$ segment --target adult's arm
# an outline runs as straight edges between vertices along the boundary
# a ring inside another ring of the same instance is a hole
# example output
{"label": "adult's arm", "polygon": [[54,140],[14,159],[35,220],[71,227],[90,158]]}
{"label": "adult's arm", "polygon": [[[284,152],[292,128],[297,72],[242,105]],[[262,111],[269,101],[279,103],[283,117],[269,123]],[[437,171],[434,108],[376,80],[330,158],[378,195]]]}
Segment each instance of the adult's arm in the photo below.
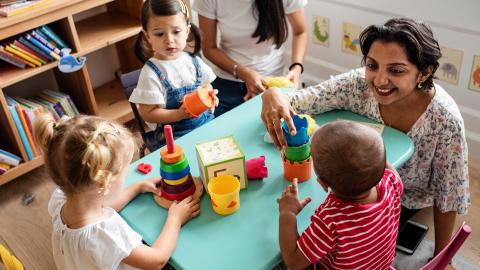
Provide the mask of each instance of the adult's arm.
{"label": "adult's arm", "polygon": [[[292,38],[292,48],[291,63],[299,63],[303,64],[304,57],[306,52],[308,39],[306,21],[305,23],[304,9],[302,8],[292,13],[287,15],[288,20],[290,24],[293,33]],[[289,72],[287,76],[297,87],[300,75],[302,70],[300,66],[296,65],[295,64]]]}
{"label": "adult's arm", "polygon": [[199,26],[202,32],[203,37],[202,40],[202,50],[205,57],[214,64],[228,73],[233,74],[236,64],[236,73],[237,77],[246,83],[248,93],[245,99],[248,99],[264,91],[265,89],[264,83],[259,73],[245,66],[238,64],[232,59],[221,49],[217,45],[217,20],[208,18],[198,14],[199,20]]}
{"label": "adult's arm", "polygon": [[469,196],[468,160],[466,139],[465,139],[463,123],[453,117],[442,124],[442,134],[438,139],[437,146],[432,163],[432,183],[435,188],[434,223],[435,233],[435,255],[439,253],[450,241],[454,228],[457,213],[462,214],[466,213],[470,201]]}

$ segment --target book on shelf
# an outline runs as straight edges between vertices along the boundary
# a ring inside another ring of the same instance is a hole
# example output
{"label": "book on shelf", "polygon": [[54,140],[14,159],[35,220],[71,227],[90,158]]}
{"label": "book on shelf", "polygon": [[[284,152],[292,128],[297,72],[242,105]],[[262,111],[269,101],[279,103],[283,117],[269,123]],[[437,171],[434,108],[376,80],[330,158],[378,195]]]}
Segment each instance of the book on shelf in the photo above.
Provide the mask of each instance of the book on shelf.
{"label": "book on shelf", "polygon": [[[46,63],[43,60],[32,54],[27,51],[26,51],[12,43],[10,46],[11,47],[24,55],[28,56],[31,59],[35,60],[34,64],[36,64],[40,66]],[[28,60],[27,58],[26,60]]]}
{"label": "book on shelf", "polygon": [[62,49],[65,48],[69,48],[68,44],[55,33],[51,28],[46,25],[39,27],[40,32],[47,36],[49,40],[54,42],[58,48]]}
{"label": "book on shelf", "polygon": [[53,45],[47,40],[48,38],[43,35],[40,31],[36,30],[33,30],[30,32],[31,36],[32,36],[42,44],[58,55],[63,57],[63,53],[58,48]]}
{"label": "book on shelf", "polygon": [[25,2],[28,0],[1,0],[0,3],[0,7],[8,6],[14,4]]}
{"label": "book on shelf", "polygon": [[60,119],[60,115],[57,112],[53,107],[53,104],[39,97],[32,97],[34,98],[29,98],[30,101],[35,102],[39,104],[43,107],[45,112],[49,112],[53,117],[55,121],[58,121]]}
{"label": "book on shelf", "polygon": [[0,162],[0,175],[1,175],[11,168],[11,165],[4,163]]}
{"label": "book on shelf", "polygon": [[18,115],[21,123],[32,151],[33,156],[35,157],[39,156],[39,153],[37,149],[36,144],[34,140],[33,133],[30,127],[29,126],[30,122],[29,124],[30,119],[27,111],[23,107],[22,105],[17,102],[15,106]]}
{"label": "book on shelf", "polygon": [[33,44],[44,52],[52,57],[56,60],[60,60],[60,56],[53,51],[49,48],[43,44],[35,38],[29,34],[25,34],[24,37]]}
{"label": "book on shelf", "polygon": [[22,158],[9,152],[2,149],[0,149],[0,162],[3,163],[7,164],[11,166],[18,166],[19,164],[22,160]]}
{"label": "book on shelf", "polygon": [[4,47],[5,50],[26,61],[33,65],[33,67],[37,66],[41,66],[41,63],[38,61],[25,54],[24,53],[17,50],[13,47],[10,45],[8,45]]}
{"label": "book on shelf", "polygon": [[3,46],[0,46],[0,59],[6,62],[15,66],[23,69],[26,67],[26,63],[20,59],[10,53],[6,51],[5,51]]}
{"label": "book on shelf", "polygon": [[23,44],[17,40],[14,40],[13,43],[15,46],[31,55],[35,56],[37,60],[38,60],[43,64],[45,64],[49,62],[49,60],[42,55],[36,52]]}
{"label": "book on shelf", "polygon": [[55,59],[51,56],[40,49],[24,38],[25,37],[20,36],[18,39],[18,41],[24,45],[37,53],[42,56],[49,61],[54,61]]}
{"label": "book on shelf", "polygon": [[64,93],[47,89],[43,91],[43,93],[53,98],[60,103],[64,112],[69,116],[72,117],[79,114],[79,113],[75,105],[71,99],[70,96]]}
{"label": "book on shelf", "polygon": [[13,99],[7,96],[5,96],[5,97],[10,114],[15,124],[18,133],[20,137],[28,158],[29,160],[33,160],[34,158],[33,152],[26,134],[23,127],[22,123],[16,109],[17,102]]}
{"label": "book on shelf", "polygon": [[30,0],[26,1],[17,1],[17,3],[14,3],[10,5],[0,7],[0,16],[8,17],[28,12],[44,5],[49,3],[52,0]]}

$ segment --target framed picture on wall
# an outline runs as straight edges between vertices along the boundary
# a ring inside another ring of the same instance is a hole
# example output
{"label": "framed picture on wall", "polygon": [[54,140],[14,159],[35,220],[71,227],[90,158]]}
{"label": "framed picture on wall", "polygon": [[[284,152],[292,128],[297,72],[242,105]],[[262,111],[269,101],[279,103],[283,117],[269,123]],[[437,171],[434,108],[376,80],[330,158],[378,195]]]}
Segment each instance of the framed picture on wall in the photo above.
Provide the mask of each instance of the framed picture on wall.
{"label": "framed picture on wall", "polygon": [[442,56],[439,60],[439,67],[436,73],[437,77],[441,80],[458,86],[461,64],[462,66],[463,51],[446,47],[441,46],[441,50]]}
{"label": "framed picture on wall", "polygon": [[471,74],[470,79],[469,85],[469,89],[477,91],[480,91],[480,55],[474,55],[472,66]]}
{"label": "framed picture on wall", "polygon": [[314,44],[316,44],[321,45],[325,47],[329,47],[330,34],[329,29],[329,19],[328,17],[318,16],[313,16],[313,21],[312,19],[313,25],[313,31],[312,40]]}
{"label": "framed picture on wall", "polygon": [[362,26],[347,22],[343,22],[342,45],[342,51],[348,53],[359,55],[361,54],[360,44],[359,40],[359,36],[361,32]]}

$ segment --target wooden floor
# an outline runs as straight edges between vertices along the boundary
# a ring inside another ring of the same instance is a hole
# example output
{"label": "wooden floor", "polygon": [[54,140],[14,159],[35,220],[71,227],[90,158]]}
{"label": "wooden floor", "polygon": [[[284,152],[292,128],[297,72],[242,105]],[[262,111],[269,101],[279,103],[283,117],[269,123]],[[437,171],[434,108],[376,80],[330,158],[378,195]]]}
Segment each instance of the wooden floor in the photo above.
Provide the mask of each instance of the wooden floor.
{"label": "wooden floor", "polygon": [[[47,211],[47,204],[50,196],[56,185],[44,174],[41,168],[0,187],[0,242],[22,261],[27,270],[48,270],[55,269],[51,251],[50,235],[51,231],[51,220]],[[480,160],[470,159],[470,187],[472,204],[467,215],[457,217],[457,223],[461,223],[464,219],[472,227],[473,232],[459,252],[462,256],[474,264],[480,266]],[[432,212],[430,208],[418,213],[415,219],[432,227]],[[22,203],[23,194],[34,194],[34,199],[28,206]],[[433,239],[433,230],[429,230],[428,238]],[[4,269],[2,265],[0,263],[0,269]]]}

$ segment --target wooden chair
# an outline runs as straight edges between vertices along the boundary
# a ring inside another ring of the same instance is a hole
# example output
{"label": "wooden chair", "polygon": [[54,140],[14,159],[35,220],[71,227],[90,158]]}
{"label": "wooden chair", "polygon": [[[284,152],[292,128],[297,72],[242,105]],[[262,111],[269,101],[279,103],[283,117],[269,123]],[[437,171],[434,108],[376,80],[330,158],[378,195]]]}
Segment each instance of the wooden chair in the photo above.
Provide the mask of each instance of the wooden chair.
{"label": "wooden chair", "polygon": [[[140,157],[144,157],[145,153],[145,149],[147,149],[151,152],[155,151],[156,140],[155,136],[154,131],[146,132],[144,126],[144,121],[140,115],[137,108],[135,103],[130,103],[133,112],[136,123],[139,129],[144,143],[140,148]],[[139,78],[141,69],[139,69],[134,71],[120,75],[120,78],[126,97],[129,98],[136,86]]]}
{"label": "wooden chair", "polygon": [[458,250],[462,245],[471,232],[471,227],[467,225],[463,221],[463,223],[452,238],[446,247],[431,260],[425,265],[420,270],[443,270],[450,262]]}

